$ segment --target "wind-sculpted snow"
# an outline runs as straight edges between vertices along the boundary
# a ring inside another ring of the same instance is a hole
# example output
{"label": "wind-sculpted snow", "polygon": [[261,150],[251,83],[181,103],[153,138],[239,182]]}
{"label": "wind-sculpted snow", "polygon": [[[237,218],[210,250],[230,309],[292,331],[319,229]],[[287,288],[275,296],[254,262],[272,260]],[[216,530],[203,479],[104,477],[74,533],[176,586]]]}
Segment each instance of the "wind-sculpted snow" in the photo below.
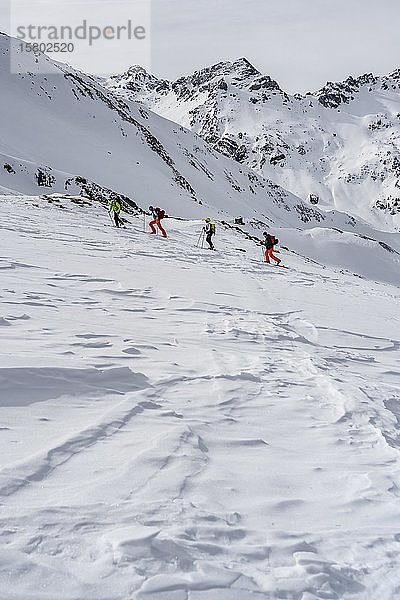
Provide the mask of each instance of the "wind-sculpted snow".
{"label": "wind-sculpted snow", "polygon": [[[101,372],[89,369],[39,368],[0,368],[0,389],[1,395],[0,406],[23,406],[50,399],[79,396],[95,397],[110,394],[116,395],[139,389],[144,386],[144,377],[133,374],[128,370],[118,369]],[[97,348],[108,347],[108,344],[96,343],[75,343],[75,346],[85,348]]]}
{"label": "wind-sculpted snow", "polygon": [[[400,336],[398,330],[398,287],[372,280],[378,254],[382,272],[393,270],[397,255],[378,245],[371,257],[371,274],[344,269],[345,254],[330,255],[330,266],[317,258],[327,247],[323,228],[302,232],[280,229],[281,255],[288,270],[265,265],[249,233],[218,222],[215,253],[196,247],[202,222],[167,219],[168,240],[144,234],[142,217],[130,216],[130,229],[116,231],[99,205],[77,204],[61,199],[63,209],[45,198],[4,197],[0,208],[3,229],[0,244],[2,358],[0,372],[0,596],[12,600],[150,600],[395,599],[400,585],[399,477],[400,467]],[[328,239],[345,240],[349,254],[360,238],[329,229]],[[314,254],[312,261],[292,250],[298,235]],[[363,245],[376,243],[361,237]]]}

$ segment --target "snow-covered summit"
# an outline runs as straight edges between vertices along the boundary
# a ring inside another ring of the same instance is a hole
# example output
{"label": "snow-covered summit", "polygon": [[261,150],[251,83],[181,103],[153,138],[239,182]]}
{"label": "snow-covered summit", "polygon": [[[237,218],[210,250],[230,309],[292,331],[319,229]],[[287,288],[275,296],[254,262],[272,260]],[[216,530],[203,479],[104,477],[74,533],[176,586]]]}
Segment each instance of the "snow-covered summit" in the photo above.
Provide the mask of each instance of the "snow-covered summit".
{"label": "snow-covered summit", "polygon": [[155,92],[161,95],[166,95],[171,92],[175,93],[178,99],[188,100],[198,92],[206,91],[211,92],[219,90],[227,90],[229,85],[240,89],[257,90],[261,89],[280,90],[278,83],[267,76],[263,75],[245,58],[240,58],[235,61],[224,61],[198,71],[188,76],[183,76],[173,82],[163,79],[159,79],[138,65],[133,66],[121,75],[112,75],[105,83],[106,87],[116,90],[129,91],[136,93],[135,99],[139,99],[142,94]]}
{"label": "snow-covered summit", "polygon": [[134,65],[121,75],[115,75],[110,77],[107,81],[107,85],[111,88],[115,89],[130,90],[134,92],[139,92],[145,90],[149,91],[156,90],[161,93],[165,89],[169,89],[170,85],[168,81],[161,80],[149,73],[142,67],[138,65]]}
{"label": "snow-covered summit", "polygon": [[364,90],[375,94],[381,91],[398,91],[400,88],[400,68],[387,75],[380,77],[371,73],[367,73],[355,78],[350,76],[345,80],[341,82],[329,82],[321,89],[314,94],[322,105],[327,108],[337,108],[344,104],[348,104],[357,99],[357,95]]}

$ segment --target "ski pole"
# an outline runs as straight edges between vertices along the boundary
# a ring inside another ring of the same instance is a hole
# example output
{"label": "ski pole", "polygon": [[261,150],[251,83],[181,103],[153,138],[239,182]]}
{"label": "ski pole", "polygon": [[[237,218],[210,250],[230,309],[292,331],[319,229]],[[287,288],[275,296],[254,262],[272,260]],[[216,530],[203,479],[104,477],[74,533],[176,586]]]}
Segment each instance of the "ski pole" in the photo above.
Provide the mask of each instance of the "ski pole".
{"label": "ski pole", "polygon": [[197,241],[196,246],[197,247],[201,246],[200,245],[200,242],[204,232],[202,231],[204,230],[202,230]]}
{"label": "ski pole", "polygon": [[147,213],[143,212],[143,232],[146,232],[146,214]]}
{"label": "ski pole", "polygon": [[200,234],[197,242],[196,247],[200,247],[200,243],[201,244],[201,248],[203,249],[205,234],[204,230],[202,230]]}

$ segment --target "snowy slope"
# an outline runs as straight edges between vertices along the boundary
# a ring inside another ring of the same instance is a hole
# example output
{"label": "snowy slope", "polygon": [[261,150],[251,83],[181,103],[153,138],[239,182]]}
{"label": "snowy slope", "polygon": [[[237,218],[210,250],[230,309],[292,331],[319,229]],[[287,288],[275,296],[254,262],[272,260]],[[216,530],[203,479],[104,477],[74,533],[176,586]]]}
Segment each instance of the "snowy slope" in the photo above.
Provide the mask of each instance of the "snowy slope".
{"label": "snowy slope", "polygon": [[[271,268],[260,262],[260,249],[238,232],[219,226],[215,253],[195,248],[201,222],[168,220],[169,240],[143,234],[141,220],[133,217],[130,230],[113,230],[100,207],[78,207],[63,199],[63,211],[41,199],[4,197],[0,205],[2,229],[0,241],[1,298],[0,329],[3,342],[0,371],[0,565],[1,599],[10,600],[251,600],[292,599],[395,600],[400,586],[400,461],[398,428],[400,418],[398,289],[312,262],[282,249],[281,256],[291,269]],[[324,243],[309,229],[316,246]]]}
{"label": "snowy slope", "polygon": [[288,94],[281,89],[277,82],[259,72],[244,58],[231,63],[227,62],[218,64],[173,82],[158,80],[139,67],[132,67],[128,72],[111,78],[104,84],[119,95],[140,101],[158,113],[196,132],[222,153],[249,167],[307,201],[310,193],[319,195],[321,205],[360,216],[378,227],[398,228],[400,209],[400,76],[399,69],[388,76],[376,77],[371,74],[334,84],[330,83],[318,92],[304,96]]}

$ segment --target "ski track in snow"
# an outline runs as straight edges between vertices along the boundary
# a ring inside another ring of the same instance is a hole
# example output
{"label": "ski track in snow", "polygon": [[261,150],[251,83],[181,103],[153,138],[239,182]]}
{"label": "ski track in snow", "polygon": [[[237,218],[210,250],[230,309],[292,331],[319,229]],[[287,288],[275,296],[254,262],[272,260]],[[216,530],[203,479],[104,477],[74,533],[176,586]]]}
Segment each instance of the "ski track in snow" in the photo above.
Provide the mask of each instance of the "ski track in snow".
{"label": "ski track in snow", "polygon": [[[398,290],[285,255],[289,270],[263,266],[259,248],[220,228],[217,234],[218,253],[195,248],[200,223],[167,221],[169,240],[146,236],[135,218],[132,230],[114,231],[99,210],[36,208],[3,200],[0,250],[2,358],[0,372],[0,596],[6,600],[130,600],[383,599],[400,597],[400,389]],[[247,254],[233,250],[240,245]]]}

